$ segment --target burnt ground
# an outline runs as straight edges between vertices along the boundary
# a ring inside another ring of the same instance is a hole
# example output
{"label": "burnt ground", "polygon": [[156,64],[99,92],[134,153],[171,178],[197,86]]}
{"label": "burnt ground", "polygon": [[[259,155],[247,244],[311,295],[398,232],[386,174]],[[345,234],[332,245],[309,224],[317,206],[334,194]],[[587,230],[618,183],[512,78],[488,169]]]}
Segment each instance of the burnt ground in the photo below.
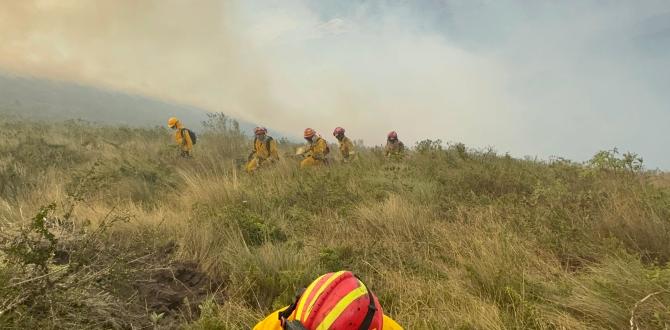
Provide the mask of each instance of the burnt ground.
{"label": "burnt ground", "polygon": [[134,282],[134,288],[136,292],[136,299],[132,299],[144,312],[150,322],[152,314],[158,318],[157,327],[161,329],[171,329],[176,328],[178,324],[198,319],[200,312],[199,305],[210,297],[219,302],[223,301],[220,291],[221,284],[214,281],[200,270],[197,263],[189,261],[175,261],[165,262],[170,257],[171,253],[159,253],[157,257],[163,259],[161,263],[153,263],[153,267],[141,272]]}
{"label": "burnt ground", "polygon": [[211,294],[216,288],[211,280],[203,273],[198,270],[198,265],[193,262],[176,262],[167,267],[148,271],[148,279],[136,281],[135,286],[139,295],[139,299],[148,310],[157,314],[186,313],[190,314],[196,311],[199,304]]}
{"label": "burnt ground", "polygon": [[0,247],[17,245],[12,251],[44,251],[51,271],[45,277],[43,269],[29,263],[34,254],[24,253],[14,257],[10,275],[16,290],[8,290],[11,286],[0,292],[0,308],[4,312],[0,317],[0,328],[23,329],[43,328],[60,329],[84,328],[99,329],[175,329],[182,325],[197,320],[201,313],[199,306],[206,300],[211,299],[217,303],[222,303],[224,298],[222,292],[224,281],[216,281],[207,276],[195,261],[180,260],[176,255],[179,246],[174,242],[148,242],[144,236],[133,237],[122,244],[114,244],[111,237],[95,232],[89,236],[80,233],[61,235],[56,243],[51,245],[31,231],[26,234],[16,233],[13,240],[0,241]]}

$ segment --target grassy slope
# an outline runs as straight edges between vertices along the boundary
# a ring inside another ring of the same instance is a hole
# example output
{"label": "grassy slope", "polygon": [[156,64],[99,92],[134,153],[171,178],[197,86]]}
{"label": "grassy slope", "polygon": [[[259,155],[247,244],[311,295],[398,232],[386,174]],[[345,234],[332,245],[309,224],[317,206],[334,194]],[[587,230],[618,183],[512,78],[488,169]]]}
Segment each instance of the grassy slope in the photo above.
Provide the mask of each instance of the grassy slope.
{"label": "grassy slope", "polygon": [[[132,316],[136,323],[169,327],[179,324],[196,329],[246,329],[268,312],[289,303],[295,290],[323,272],[346,269],[359,273],[380,297],[384,310],[408,329],[597,328],[628,328],[632,309],[645,295],[670,290],[670,189],[655,177],[645,174],[602,171],[565,162],[547,164],[510,158],[483,151],[438,150],[416,153],[403,163],[386,162],[377,150],[365,150],[358,162],[344,166],[337,165],[315,171],[298,171],[294,160],[286,157],[281,165],[249,177],[234,170],[235,159],[245,154],[250,143],[231,131],[203,134],[194,161],[177,160],[167,131],[159,129],[102,128],[75,124],[1,123],[0,130],[4,143],[0,148],[0,221],[2,246],[9,245],[20,224],[26,224],[40,206],[56,201],[58,214],[64,206],[77,203],[72,218],[79,228],[97,228],[111,212],[128,215],[97,238],[99,257],[84,265],[114,280],[101,284],[36,287],[41,280],[15,285],[36,275],[7,256],[0,267],[0,277],[8,284],[0,289],[0,325],[20,327],[95,327],[80,317],[97,320],[106,326],[129,327],[128,319]],[[179,317],[162,319],[148,310],[135,309],[132,292],[138,286],[128,274],[142,266],[129,262],[120,267],[104,267],[113,260],[124,260],[172,242],[178,246],[170,258],[193,261],[222,287],[201,308],[201,315],[182,313]],[[636,307],[634,320],[643,328],[662,328],[670,325],[670,294],[658,293]],[[72,256],[85,255],[73,239]],[[40,293],[23,300],[17,298],[31,294],[26,285]]]}

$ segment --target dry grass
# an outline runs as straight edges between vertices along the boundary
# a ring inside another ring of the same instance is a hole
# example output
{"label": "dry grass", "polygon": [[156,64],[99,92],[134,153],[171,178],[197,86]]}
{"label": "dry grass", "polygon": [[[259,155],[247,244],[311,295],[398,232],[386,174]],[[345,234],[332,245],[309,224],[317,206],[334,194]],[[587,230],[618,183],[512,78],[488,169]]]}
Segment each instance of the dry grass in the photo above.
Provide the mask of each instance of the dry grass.
{"label": "dry grass", "polygon": [[[431,148],[415,154],[404,163],[387,163],[376,150],[364,150],[358,163],[300,172],[294,159],[285,159],[277,166],[249,176],[235,168],[236,159],[243,156],[249,142],[233,131],[213,131],[201,136],[195,160],[176,159],[167,130],[134,130],[74,124],[5,123],[3,129],[11,138],[0,158],[0,179],[6,184],[0,202],[0,225],[5,244],[28,223],[41,206],[55,201],[59,214],[74,201],[73,226],[88,234],[103,225],[110,212],[129,216],[105,230],[98,240],[104,255],[125,260],[157,255],[167,243],[177,247],[165,257],[173,261],[192,261],[219,285],[197,311],[182,311],[160,318],[149,308],[139,313],[133,296],[138,284],[137,279],[109,269],[116,281],[106,287],[78,287],[49,297],[58,310],[66,310],[77,299],[107,327],[126,327],[128,311],[133,311],[134,323],[153,328],[182,326],[194,329],[247,329],[265,314],[290,302],[295,291],[323,272],[350,268],[362,277],[379,296],[385,311],[409,329],[559,329],[628,328],[633,307],[648,294],[669,289],[670,192],[657,175],[611,172],[572,164],[523,161],[484,152]],[[92,328],[85,315],[37,314],[29,319],[15,314],[45,308],[25,301],[0,316],[2,327]],[[641,328],[662,328],[670,326],[670,295],[657,294],[637,305],[634,323]],[[5,260],[0,265],[0,278],[16,284],[25,274]],[[0,290],[0,303],[19,294],[6,286]],[[88,267],[104,269],[110,258],[97,258]],[[147,266],[137,262],[123,264],[131,270]]]}

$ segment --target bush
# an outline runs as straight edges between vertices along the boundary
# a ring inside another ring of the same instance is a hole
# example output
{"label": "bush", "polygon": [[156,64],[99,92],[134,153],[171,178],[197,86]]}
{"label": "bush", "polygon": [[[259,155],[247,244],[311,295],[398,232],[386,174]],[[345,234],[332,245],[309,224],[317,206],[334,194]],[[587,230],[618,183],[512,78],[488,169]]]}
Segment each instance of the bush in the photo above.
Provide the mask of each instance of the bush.
{"label": "bush", "polygon": [[614,148],[615,149],[604,151],[600,151],[594,155],[592,159],[588,161],[588,165],[594,169],[610,171],[614,171],[640,172],[643,168],[643,159],[636,154],[627,152],[618,157],[619,153],[618,149]]}

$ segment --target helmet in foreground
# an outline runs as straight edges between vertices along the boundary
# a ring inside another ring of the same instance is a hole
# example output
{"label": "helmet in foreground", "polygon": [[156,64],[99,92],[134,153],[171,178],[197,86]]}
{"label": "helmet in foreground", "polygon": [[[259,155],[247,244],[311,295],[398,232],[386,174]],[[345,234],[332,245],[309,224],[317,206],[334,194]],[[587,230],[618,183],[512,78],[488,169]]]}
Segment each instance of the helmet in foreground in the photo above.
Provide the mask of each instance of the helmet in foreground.
{"label": "helmet in foreground", "polygon": [[[318,329],[382,329],[383,321],[383,312],[376,296],[352,273],[347,270],[323,275],[311,283],[294,304],[279,314],[284,329],[303,329],[307,330]],[[295,312],[295,320],[287,320],[292,313]]]}

